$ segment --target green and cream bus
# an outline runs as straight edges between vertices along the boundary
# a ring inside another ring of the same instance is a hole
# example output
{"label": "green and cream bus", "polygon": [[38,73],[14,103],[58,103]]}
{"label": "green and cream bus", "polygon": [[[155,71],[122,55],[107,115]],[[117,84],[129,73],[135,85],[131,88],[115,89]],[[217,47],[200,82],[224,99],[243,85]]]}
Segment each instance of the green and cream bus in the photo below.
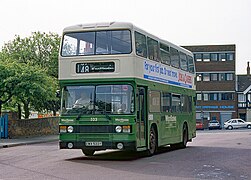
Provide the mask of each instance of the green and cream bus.
{"label": "green and cream bus", "polygon": [[193,54],[187,50],[152,35],[130,23],[113,22],[109,23],[83,24],[64,28],[59,57],[59,79],[61,90],[61,111],[59,127],[60,135],[59,145],[61,149],[81,149],[84,154],[90,156],[100,150],[113,149],[133,151],[146,151],[149,155],[153,155],[159,147],[169,145],[175,148],[186,148],[187,142],[196,136],[194,99],[195,95],[195,72]]}

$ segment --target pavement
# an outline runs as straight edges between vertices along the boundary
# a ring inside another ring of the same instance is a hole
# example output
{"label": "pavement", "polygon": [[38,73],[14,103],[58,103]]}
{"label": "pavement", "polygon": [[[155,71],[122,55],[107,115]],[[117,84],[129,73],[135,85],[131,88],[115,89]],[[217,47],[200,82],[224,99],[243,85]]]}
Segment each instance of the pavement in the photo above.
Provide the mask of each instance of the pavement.
{"label": "pavement", "polygon": [[7,148],[17,146],[32,144],[35,144],[49,142],[57,141],[59,140],[59,136],[57,135],[43,135],[45,136],[28,137],[23,137],[11,139],[0,139],[0,149],[3,148]]}

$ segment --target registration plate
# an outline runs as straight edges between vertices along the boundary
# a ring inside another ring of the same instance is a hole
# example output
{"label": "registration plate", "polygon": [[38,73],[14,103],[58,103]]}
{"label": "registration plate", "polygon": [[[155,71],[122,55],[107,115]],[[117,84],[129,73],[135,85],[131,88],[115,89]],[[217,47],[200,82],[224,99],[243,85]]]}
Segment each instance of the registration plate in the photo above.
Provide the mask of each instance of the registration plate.
{"label": "registration plate", "polygon": [[85,142],[85,145],[88,146],[102,146],[102,142]]}

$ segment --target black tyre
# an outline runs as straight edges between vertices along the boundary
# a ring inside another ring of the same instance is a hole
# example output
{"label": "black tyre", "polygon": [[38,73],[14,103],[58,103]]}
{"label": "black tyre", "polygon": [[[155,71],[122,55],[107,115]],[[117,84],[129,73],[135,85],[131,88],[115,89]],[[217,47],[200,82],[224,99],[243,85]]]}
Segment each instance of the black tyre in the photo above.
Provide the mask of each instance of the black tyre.
{"label": "black tyre", "polygon": [[155,128],[152,126],[150,130],[149,141],[149,149],[147,151],[148,156],[151,156],[155,154],[157,149],[157,138]]}
{"label": "black tyre", "polygon": [[95,150],[92,150],[82,149],[83,154],[85,154],[87,156],[93,156],[95,152]]}
{"label": "black tyre", "polygon": [[251,129],[251,125],[247,125],[247,128],[250,129]]}

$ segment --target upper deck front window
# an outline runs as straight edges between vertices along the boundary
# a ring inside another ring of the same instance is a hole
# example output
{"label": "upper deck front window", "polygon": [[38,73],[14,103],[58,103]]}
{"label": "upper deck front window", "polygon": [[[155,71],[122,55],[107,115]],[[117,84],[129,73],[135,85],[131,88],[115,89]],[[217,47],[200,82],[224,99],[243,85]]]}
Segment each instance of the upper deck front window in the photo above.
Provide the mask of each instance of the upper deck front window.
{"label": "upper deck front window", "polygon": [[99,55],[101,54],[105,55],[112,54],[127,54],[131,53],[132,47],[131,38],[131,34],[129,30],[110,30],[108,31],[103,31],[81,32],[76,32],[68,33],[64,34],[62,45],[61,54],[63,56],[76,56],[95,55]]}

